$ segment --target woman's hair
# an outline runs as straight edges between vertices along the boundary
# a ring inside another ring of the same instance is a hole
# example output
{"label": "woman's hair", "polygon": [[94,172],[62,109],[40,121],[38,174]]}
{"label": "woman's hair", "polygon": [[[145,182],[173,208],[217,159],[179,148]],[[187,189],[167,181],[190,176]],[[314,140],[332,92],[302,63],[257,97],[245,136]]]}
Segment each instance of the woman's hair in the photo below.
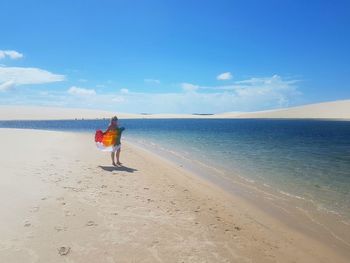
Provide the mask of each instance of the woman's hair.
{"label": "woman's hair", "polygon": [[118,121],[118,117],[116,116],[115,116],[111,118],[111,123],[114,121]]}

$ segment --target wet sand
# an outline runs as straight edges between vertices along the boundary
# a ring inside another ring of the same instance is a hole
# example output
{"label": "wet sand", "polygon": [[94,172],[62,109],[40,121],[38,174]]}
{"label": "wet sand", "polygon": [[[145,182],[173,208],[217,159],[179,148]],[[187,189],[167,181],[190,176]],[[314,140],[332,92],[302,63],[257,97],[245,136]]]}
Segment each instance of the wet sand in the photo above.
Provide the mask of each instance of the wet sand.
{"label": "wet sand", "polygon": [[117,168],[110,165],[109,153],[98,152],[94,144],[92,135],[75,133],[6,129],[0,129],[1,156],[0,175],[0,202],[2,211],[0,215],[0,262],[7,262],[348,262],[349,258],[331,245],[320,241],[307,234],[289,227],[269,213],[253,205],[242,198],[227,193],[214,185],[187,171],[178,165],[129,144],[123,144],[122,157],[123,166]]}

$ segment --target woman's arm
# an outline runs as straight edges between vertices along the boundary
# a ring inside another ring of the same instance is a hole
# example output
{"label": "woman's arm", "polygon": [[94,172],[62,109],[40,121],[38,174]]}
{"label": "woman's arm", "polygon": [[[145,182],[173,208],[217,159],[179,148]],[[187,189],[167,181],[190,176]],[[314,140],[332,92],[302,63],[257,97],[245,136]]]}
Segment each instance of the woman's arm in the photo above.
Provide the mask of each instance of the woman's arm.
{"label": "woman's arm", "polygon": [[104,133],[106,133],[111,129],[111,125],[109,125],[107,129]]}

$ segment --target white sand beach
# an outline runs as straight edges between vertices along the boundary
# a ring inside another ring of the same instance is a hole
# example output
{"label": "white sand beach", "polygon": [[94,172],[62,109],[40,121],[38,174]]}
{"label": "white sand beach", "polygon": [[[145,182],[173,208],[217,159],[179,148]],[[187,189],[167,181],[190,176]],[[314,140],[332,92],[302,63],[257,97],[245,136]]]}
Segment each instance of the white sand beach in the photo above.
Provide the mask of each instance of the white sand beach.
{"label": "white sand beach", "polygon": [[0,200],[1,204],[0,225],[0,262],[137,262],[328,262],[348,262],[350,255],[341,253],[331,244],[327,244],[290,228],[269,214],[247,202],[238,196],[227,194],[222,190],[179,166],[163,159],[151,153],[128,144],[124,144],[122,154],[123,167],[116,168],[110,165],[109,154],[97,150],[91,134],[9,129],[0,129],[1,156],[0,175]]}
{"label": "white sand beach", "polygon": [[118,117],[126,119],[149,119],[172,118],[255,118],[259,118],[314,119],[339,119],[350,120],[350,100],[343,100],[339,101],[334,101],[287,108],[267,111],[253,112],[232,112],[208,115],[194,114],[139,114],[115,112],[89,109],[67,108],[28,106],[0,106],[0,120],[46,120],[69,119],[94,119],[109,118],[114,115],[118,115]]}

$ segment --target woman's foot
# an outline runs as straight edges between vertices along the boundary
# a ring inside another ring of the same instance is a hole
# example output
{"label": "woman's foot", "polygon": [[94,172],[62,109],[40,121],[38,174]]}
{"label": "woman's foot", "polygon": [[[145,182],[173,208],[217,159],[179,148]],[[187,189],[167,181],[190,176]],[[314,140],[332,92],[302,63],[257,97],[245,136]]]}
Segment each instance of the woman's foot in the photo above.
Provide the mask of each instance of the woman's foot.
{"label": "woman's foot", "polygon": [[122,163],[118,161],[117,164],[121,166],[122,164]]}
{"label": "woman's foot", "polygon": [[114,161],[112,164],[113,166],[117,166],[117,165]]}

